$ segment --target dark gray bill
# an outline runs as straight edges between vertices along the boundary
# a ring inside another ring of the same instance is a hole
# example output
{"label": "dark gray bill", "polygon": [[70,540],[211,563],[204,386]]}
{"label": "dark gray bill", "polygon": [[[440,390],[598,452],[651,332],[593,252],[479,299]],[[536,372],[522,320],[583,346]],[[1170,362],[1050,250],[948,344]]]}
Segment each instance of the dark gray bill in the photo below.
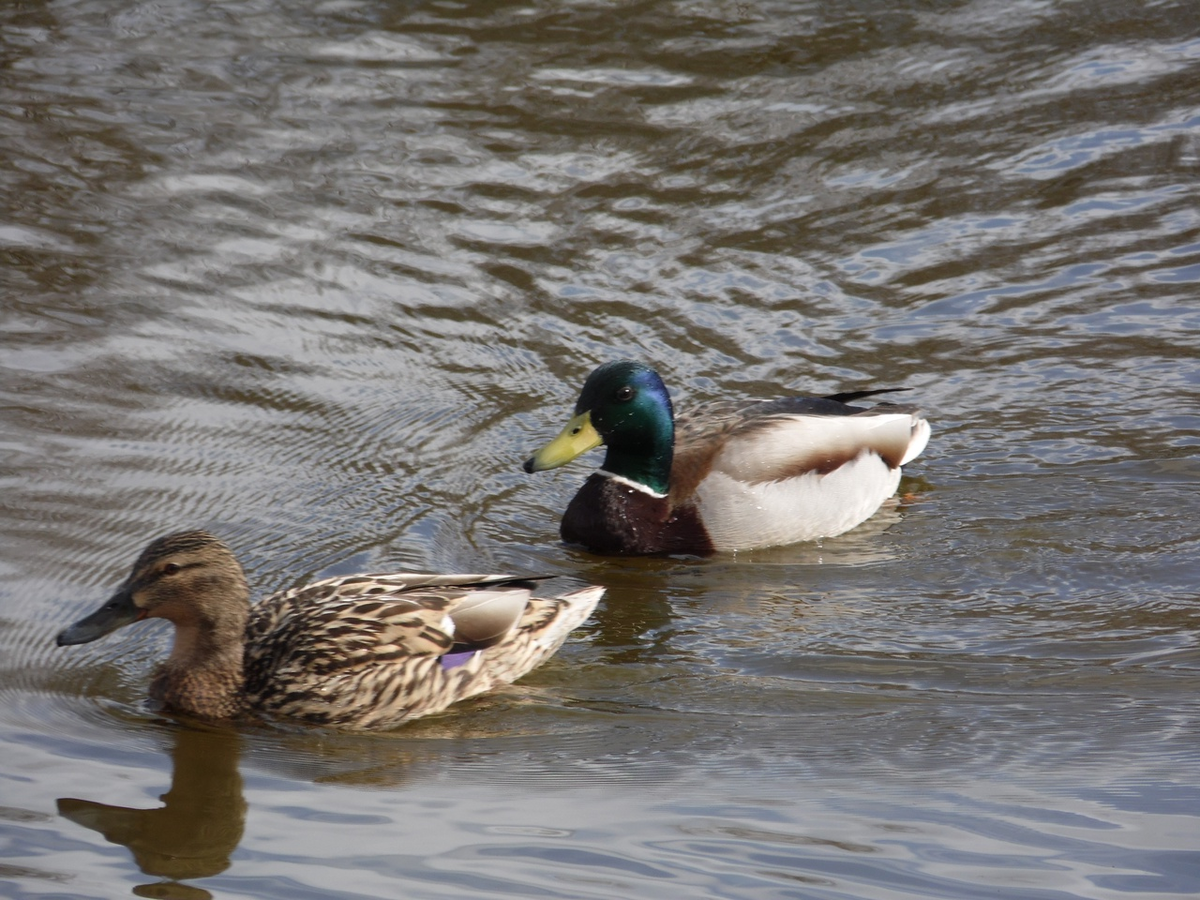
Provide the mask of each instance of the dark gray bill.
{"label": "dark gray bill", "polygon": [[102,606],[94,612],[60,632],[55,642],[60,646],[88,643],[95,640],[144,617],[145,611],[134,606],[131,595],[123,589],[115,594]]}

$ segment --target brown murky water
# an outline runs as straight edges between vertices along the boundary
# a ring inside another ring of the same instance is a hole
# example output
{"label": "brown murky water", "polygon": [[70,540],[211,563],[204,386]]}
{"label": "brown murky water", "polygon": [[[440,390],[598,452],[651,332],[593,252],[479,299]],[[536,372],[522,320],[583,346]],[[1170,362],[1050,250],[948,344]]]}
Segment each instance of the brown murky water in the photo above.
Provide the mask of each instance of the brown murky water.
{"label": "brown murky water", "polygon": [[[79,1],[8,4],[0,12],[0,317],[0,573],[0,893],[7,897],[834,898],[1168,898],[1200,894],[1200,375],[1200,6],[1189,2],[540,3]],[[53,648],[52,635],[106,595],[146,539],[178,526],[209,526],[233,542],[262,593],[324,573],[390,568],[549,572],[611,588],[602,608],[549,665],[509,690],[383,736],[185,729],[143,707],[146,677],[167,636],[150,624],[82,648]],[[587,466],[531,479],[519,463],[561,424],[587,371],[617,355],[654,361],[679,401],[908,384],[934,424],[934,442],[905,478],[898,503],[856,532],[816,545],[698,561],[598,559],[557,544],[557,518]]]}

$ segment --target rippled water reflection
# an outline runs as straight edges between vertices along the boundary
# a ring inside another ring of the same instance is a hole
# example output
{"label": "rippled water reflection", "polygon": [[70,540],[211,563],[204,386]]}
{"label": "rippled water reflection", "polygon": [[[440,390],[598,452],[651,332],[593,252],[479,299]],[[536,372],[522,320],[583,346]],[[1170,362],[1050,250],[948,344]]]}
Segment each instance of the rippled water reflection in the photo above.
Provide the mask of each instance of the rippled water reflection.
{"label": "rippled water reflection", "polygon": [[[1200,779],[1197,346],[1200,342],[1200,9],[1189,3],[453,3],[93,2],[20,4],[0,10],[0,254],[3,469],[0,611],[0,879],[6,896],[253,896],[899,898],[1192,896],[1200,891]],[[54,649],[51,637],[105,594],[149,537],[180,525],[212,527],[231,540],[263,593],[321,574],[373,568],[540,571],[610,586],[603,608],[550,665],[506,691],[385,736],[184,729],[142,707],[148,671],[166,638],[150,624],[87,647]],[[586,468],[529,478],[519,463],[557,428],[592,365],[621,354],[655,361],[678,400],[908,384],[934,424],[934,440],[890,507],[861,529],[829,541],[705,561],[604,560],[557,545],[557,518]]]}

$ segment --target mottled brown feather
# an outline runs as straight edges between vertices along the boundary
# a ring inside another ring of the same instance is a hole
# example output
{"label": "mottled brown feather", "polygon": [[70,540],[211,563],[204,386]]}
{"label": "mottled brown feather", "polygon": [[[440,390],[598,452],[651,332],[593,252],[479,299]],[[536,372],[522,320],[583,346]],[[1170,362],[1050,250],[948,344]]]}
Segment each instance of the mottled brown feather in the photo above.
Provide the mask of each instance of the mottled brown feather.
{"label": "mottled brown feather", "polygon": [[[553,598],[531,597],[537,579],[492,575],[439,575],[396,573],[335,578],[272,595],[251,607],[244,575],[228,546],[204,532],[190,532],[159,539],[143,552],[124,586],[106,606],[60,633],[59,644],[86,642],[107,633],[98,623],[112,619],[107,631],[146,615],[168,618],[175,626],[176,641],[170,658],[158,669],[150,692],[169,709],[208,719],[222,719],[254,714],[354,729],[389,728],[409,718],[438,711],[452,703],[511,681],[548,659],[598,602],[603,590],[590,588]],[[464,605],[469,627],[462,636],[453,632],[455,608]],[[108,611],[125,603],[131,604],[118,621]],[[465,640],[472,632],[482,638],[477,644]],[[447,653],[459,654],[450,662],[442,662]]]}

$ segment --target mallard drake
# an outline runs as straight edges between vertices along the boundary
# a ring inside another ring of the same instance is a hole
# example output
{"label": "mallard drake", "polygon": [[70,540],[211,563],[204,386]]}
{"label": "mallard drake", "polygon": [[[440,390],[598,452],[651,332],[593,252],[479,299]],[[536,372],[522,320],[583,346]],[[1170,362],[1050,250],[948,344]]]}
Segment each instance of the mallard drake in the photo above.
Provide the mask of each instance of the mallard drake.
{"label": "mallard drake", "polygon": [[763,401],[715,401],[674,419],[670,395],[658,374],[649,366],[624,359],[601,365],[586,379],[572,418],[560,434],[523,464],[528,473],[556,468],[603,443],[607,448],[602,468],[591,475],[569,504],[559,530],[564,541],[604,555],[686,554],[704,556],[717,552],[770,547],[841,534],[868,519],[897,488],[903,465],[922,453],[931,431],[914,407],[883,403],[867,409],[850,405],[851,401],[900,389],[861,391],[821,397],[793,397]]}
{"label": "mallard drake", "polygon": [[368,574],[331,578],[275,594],[252,606],[244,571],[226,543],[205,531],[184,531],[155,539],[138,557],[127,579],[102,607],[57,635],[58,646],[91,642],[127,624],[147,618],[164,618],[175,626],[174,650],[154,675],[149,694],[168,709],[212,721],[255,715],[351,729],[386,729],[519,678],[555,654],[569,632],[588,618],[604,591],[593,586],[551,598],[533,597],[537,579],[504,575]]}

